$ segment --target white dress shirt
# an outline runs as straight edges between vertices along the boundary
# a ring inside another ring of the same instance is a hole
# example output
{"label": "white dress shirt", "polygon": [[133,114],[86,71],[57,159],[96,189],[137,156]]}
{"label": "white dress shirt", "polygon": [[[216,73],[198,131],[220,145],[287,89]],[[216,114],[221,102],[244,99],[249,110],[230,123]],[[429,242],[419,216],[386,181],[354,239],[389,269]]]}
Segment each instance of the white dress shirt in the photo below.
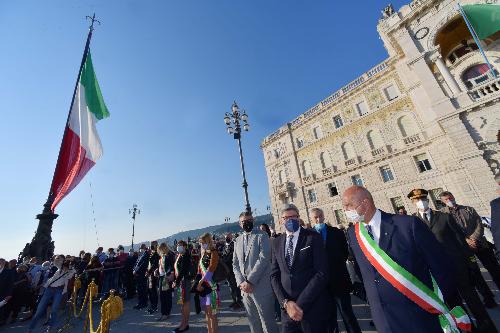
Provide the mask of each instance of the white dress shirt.
{"label": "white dress shirt", "polygon": [[379,243],[380,236],[381,230],[380,232],[381,226],[381,214],[380,210],[377,209],[375,213],[372,218],[368,224],[369,226],[370,224],[371,229],[374,239],[377,244]]}
{"label": "white dress shirt", "polygon": [[302,228],[303,227],[299,227],[299,228],[296,232],[292,233],[286,230],[285,249],[285,257],[286,255],[288,246],[288,242],[289,240],[288,236],[293,235],[293,239],[292,240],[293,246],[292,257],[293,257],[298,241],[298,236],[299,238],[300,231]]}
{"label": "white dress shirt", "polygon": [[427,211],[423,212],[419,211],[419,213],[421,217],[421,218],[425,220],[424,215],[425,213],[427,216],[427,220],[430,221],[431,219],[431,211],[429,208]]}

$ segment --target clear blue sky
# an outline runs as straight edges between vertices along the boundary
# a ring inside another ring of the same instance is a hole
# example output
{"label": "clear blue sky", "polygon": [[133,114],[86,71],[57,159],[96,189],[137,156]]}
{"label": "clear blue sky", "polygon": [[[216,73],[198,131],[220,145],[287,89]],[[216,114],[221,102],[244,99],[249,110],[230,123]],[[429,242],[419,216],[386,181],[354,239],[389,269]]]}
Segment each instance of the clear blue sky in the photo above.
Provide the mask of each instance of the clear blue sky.
{"label": "clear blue sky", "polygon": [[[243,137],[251,205],[263,213],[269,203],[267,182],[260,142],[265,136],[387,57],[386,52],[376,31],[376,25],[385,2],[296,1],[255,0],[249,1],[220,0],[216,1],[93,1],[16,1],[0,3],[0,27],[2,38],[0,57],[0,108],[2,115],[0,126],[0,145],[2,160],[0,164],[1,208],[0,257],[14,258],[33,235],[37,225],[36,214],[40,213],[47,196],[82,53],[88,25],[84,17],[95,12],[103,24],[96,29],[91,46],[95,68],[111,117],[97,124],[105,151],[103,157],[74,191],[61,202],[56,211],[61,216],[54,222],[53,233],[57,252],[76,254],[82,248],[93,252],[97,246],[90,196],[92,191],[98,235],[101,245],[107,247],[130,243],[131,223],[128,209],[136,202],[142,211],[136,222],[136,241],[163,237],[177,231],[221,223],[226,215],[235,218],[244,207],[239,162],[236,143],[225,131],[223,116],[235,99],[248,112],[252,129]],[[395,0],[394,5],[397,10],[404,2]]]}

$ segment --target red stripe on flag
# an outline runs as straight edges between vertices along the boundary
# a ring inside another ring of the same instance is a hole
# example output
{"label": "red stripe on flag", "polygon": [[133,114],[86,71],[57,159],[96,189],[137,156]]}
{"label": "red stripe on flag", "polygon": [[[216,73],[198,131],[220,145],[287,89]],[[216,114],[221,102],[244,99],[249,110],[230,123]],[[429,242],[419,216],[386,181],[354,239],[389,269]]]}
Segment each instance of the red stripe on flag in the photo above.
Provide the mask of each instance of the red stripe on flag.
{"label": "red stripe on flag", "polygon": [[51,188],[51,194],[54,199],[51,208],[53,212],[59,202],[76,187],[86,174],[96,163],[86,158],[86,151],[80,144],[80,137],[68,127],[66,127],[60,154]]}
{"label": "red stripe on flag", "polygon": [[441,312],[437,310],[431,305],[424,300],[422,298],[406,287],[393,277],[384,267],[380,265],[377,261],[370,253],[362,241],[359,229],[359,222],[356,226],[355,231],[356,237],[361,249],[365,255],[368,260],[383,277],[394,287],[407,297],[414,302],[420,307],[430,313],[435,314],[441,314]]}

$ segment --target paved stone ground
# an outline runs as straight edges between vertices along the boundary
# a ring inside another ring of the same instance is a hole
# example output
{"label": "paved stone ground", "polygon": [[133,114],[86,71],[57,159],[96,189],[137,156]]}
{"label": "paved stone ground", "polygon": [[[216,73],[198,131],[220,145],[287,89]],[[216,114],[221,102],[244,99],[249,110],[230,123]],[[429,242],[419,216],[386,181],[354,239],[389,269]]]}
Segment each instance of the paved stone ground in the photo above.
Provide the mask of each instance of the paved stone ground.
{"label": "paved stone ground", "polygon": [[[156,322],[157,314],[149,315],[143,311],[131,309],[135,303],[134,299],[124,302],[124,314],[118,320],[113,322],[111,326],[111,332],[120,333],[167,333],[177,327],[180,320],[179,306],[175,304],[173,309],[172,314],[166,321],[160,322]],[[246,333],[250,332],[247,319],[244,311],[236,312],[227,309],[230,302],[229,289],[226,285],[221,286],[222,294],[222,309],[218,315],[219,321],[219,331],[222,333]],[[370,325],[371,316],[368,306],[362,302],[356,297],[352,297],[354,310],[362,329],[364,333],[374,333],[378,332]],[[203,313],[196,315],[193,311],[190,320],[190,328],[189,332],[197,333],[206,332],[205,319]],[[27,331],[28,322],[18,322],[13,324],[4,326],[0,328],[0,332],[19,333]],[[72,319],[73,327],[63,332],[83,332],[83,319]],[[488,311],[500,329],[500,306]],[[500,302],[500,297],[499,290],[493,285],[489,274],[484,273],[489,284],[496,296],[497,302]],[[61,326],[65,318],[61,315],[58,320]],[[39,327],[34,332],[44,332],[43,328]],[[100,317],[96,309],[95,320],[98,320]],[[339,325],[343,328],[342,321],[339,319]],[[192,311],[195,309],[192,303]]]}

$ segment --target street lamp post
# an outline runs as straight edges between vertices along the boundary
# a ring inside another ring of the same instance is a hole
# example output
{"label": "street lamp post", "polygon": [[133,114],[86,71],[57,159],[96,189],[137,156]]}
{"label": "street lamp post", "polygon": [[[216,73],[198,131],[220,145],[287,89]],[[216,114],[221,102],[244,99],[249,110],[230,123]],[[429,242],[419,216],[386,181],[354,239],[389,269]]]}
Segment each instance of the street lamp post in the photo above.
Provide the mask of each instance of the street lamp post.
{"label": "street lamp post", "polygon": [[243,154],[241,144],[241,137],[242,127],[244,131],[249,131],[250,127],[248,121],[248,116],[245,111],[241,112],[236,102],[234,102],[231,109],[231,113],[225,113],[224,121],[227,127],[228,134],[233,134],[233,138],[237,141],[239,150],[241,169],[243,181],[242,186],[244,189],[246,209],[246,212],[251,213],[251,207],[249,202],[248,193],[248,184],[246,180],[246,174],[245,172]]}
{"label": "street lamp post", "polygon": [[139,214],[140,214],[140,210],[139,210],[137,205],[135,204],[134,203],[132,209],[129,209],[129,214],[133,215],[132,216],[133,223],[132,234],[132,250],[134,250],[134,241],[135,229],[135,225],[136,215]]}

